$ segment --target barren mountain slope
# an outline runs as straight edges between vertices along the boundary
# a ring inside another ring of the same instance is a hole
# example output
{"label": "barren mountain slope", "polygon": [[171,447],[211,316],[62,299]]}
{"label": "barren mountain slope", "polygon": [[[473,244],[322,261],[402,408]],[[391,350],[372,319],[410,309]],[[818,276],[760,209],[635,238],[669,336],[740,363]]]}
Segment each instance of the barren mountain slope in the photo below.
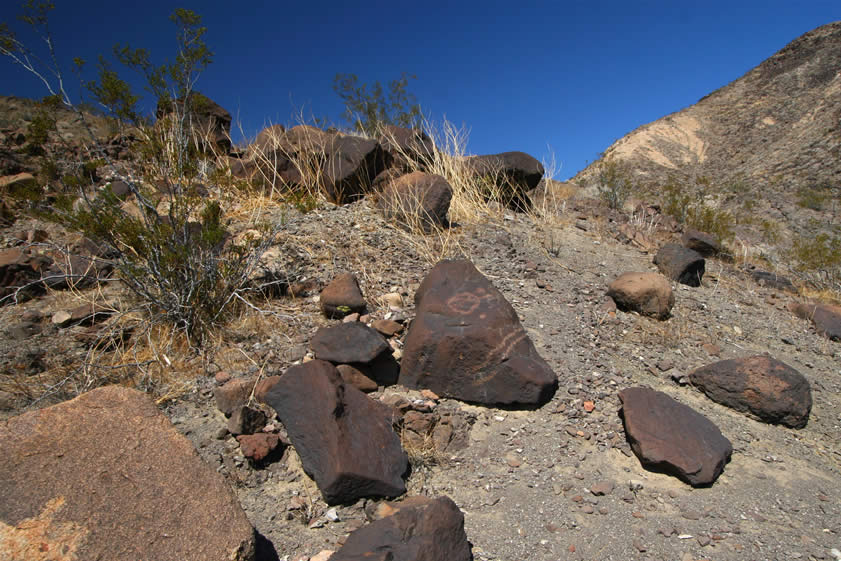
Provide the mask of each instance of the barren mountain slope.
{"label": "barren mountain slope", "polygon": [[[704,97],[696,104],[640,127],[617,141],[605,151],[605,155],[628,164],[643,185],[654,187],[665,185],[670,179],[684,182],[690,177],[704,176],[721,190],[737,182],[781,213],[777,216],[786,227],[799,232],[813,217],[824,223],[826,217],[800,212],[794,205],[796,192],[803,189],[823,189],[836,198],[841,175],[841,22],[834,22],[804,34],[737,80]],[[573,183],[588,184],[595,179],[597,166],[595,162],[575,176]]]}

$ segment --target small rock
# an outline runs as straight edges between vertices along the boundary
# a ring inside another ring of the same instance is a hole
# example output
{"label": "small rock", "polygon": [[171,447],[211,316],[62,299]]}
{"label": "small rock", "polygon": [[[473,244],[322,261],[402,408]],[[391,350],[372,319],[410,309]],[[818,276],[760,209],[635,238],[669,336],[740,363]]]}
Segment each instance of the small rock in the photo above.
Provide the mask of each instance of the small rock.
{"label": "small rock", "polygon": [[591,493],[596,496],[601,496],[610,494],[614,488],[614,484],[612,481],[604,480],[605,481],[600,481],[591,486],[590,489]]}

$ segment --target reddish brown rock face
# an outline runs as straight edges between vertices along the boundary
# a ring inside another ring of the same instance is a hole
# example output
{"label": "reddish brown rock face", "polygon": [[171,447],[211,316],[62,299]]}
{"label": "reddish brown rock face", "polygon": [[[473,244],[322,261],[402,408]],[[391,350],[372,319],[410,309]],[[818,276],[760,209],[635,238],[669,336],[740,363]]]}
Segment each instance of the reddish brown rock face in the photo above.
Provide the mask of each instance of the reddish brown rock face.
{"label": "reddish brown rock face", "polygon": [[344,382],[334,366],[324,360],[314,360],[288,369],[271,387],[264,396],[265,402],[276,410],[301,461],[304,469],[315,481],[328,504],[347,504],[364,497],[391,497],[403,494],[406,488],[402,478],[407,469],[408,461],[397,436],[393,431],[385,409],[352,386]]}
{"label": "reddish brown rock face", "polygon": [[810,320],[814,324],[817,331],[832,340],[841,341],[841,307],[825,304],[810,304],[798,303],[791,306],[792,312],[799,317]]}
{"label": "reddish brown rock face", "polygon": [[364,313],[366,306],[366,302],[358,284],[357,278],[353,274],[348,273],[337,276],[322,292],[320,296],[320,305],[325,316],[329,318],[341,318],[351,313]]}
{"label": "reddish brown rock face", "polygon": [[794,428],[803,428],[807,424],[812,404],[811,390],[808,380],[795,370],[782,362],[767,356],[755,356],[747,358],[720,361],[695,370],[689,375],[691,383],[712,400],[741,412],[749,414],[766,423],[781,424]]}
{"label": "reddish brown rock face", "polygon": [[611,283],[606,294],[614,300],[617,307],[625,311],[635,311],[642,315],[663,319],[667,319],[674,304],[674,295],[669,282],[664,276],[657,273],[645,272],[628,272],[623,274]]}
{"label": "reddish brown rock face", "polygon": [[515,311],[500,292],[468,261],[442,261],[432,269],[417,291],[416,298],[417,314],[408,331],[402,360],[399,382],[409,387],[429,389],[440,395],[477,403],[537,406],[549,401],[557,386],[557,378],[548,365],[540,356],[520,323]]}
{"label": "reddish brown rock face", "polygon": [[27,413],[0,423],[2,499],[0,505],[0,529],[6,523],[9,540],[0,539],[0,559],[43,559],[44,551],[67,553],[50,559],[169,560],[198,559],[240,561],[254,559],[254,531],[224,478],[201,460],[188,440],[179,434],[148,396],[135,390],[112,386],[91,391],[70,401],[38,411]]}
{"label": "reddish brown rock face", "polygon": [[732,453],[732,445],[712,422],[689,407],[676,401],[664,393],[640,387],[624,389],[619,395],[622,405],[621,413],[627,437],[632,449],[644,467],[669,473],[694,486],[711,485],[722,472]]}
{"label": "reddish brown rock face", "polygon": [[464,530],[464,517],[455,503],[447,497],[430,498],[424,497],[411,497],[402,502],[385,505],[383,509],[385,516],[353,532],[347,539],[342,548],[331,557],[331,561],[369,561],[382,560],[419,561],[468,561],[472,559],[471,547]]}

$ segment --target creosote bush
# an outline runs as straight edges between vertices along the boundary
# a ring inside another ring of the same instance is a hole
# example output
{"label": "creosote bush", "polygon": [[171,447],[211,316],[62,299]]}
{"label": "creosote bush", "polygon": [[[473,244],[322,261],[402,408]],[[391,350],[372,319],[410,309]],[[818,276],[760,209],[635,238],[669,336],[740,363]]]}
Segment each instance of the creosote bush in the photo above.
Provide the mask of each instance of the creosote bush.
{"label": "creosote bush", "polygon": [[621,210],[628,198],[634,192],[634,185],[629,172],[624,165],[609,157],[604,157],[598,164],[597,186],[599,197],[612,209]]}
{"label": "creosote bush", "polygon": [[[154,124],[136,107],[140,99],[103,56],[98,59],[97,79],[82,83],[95,101],[115,122],[136,127],[140,139],[138,164],[132,176],[121,172],[99,144],[84,113],[69,97],[47,23],[53,3],[30,1],[25,4],[21,20],[30,25],[44,41],[50,56],[40,57],[18,40],[7,24],[0,25],[0,52],[41,80],[50,92],[46,106],[71,109],[87,127],[94,157],[77,161],[71,174],[59,165],[49,171],[64,187],[50,203],[40,202],[41,215],[81,233],[97,245],[105,259],[111,260],[120,279],[137,298],[138,306],[152,323],[163,322],[182,332],[193,345],[202,345],[210,331],[245,301],[250,276],[264,250],[273,242],[273,232],[265,225],[251,229],[258,233],[234,243],[228,234],[219,202],[204,197],[198,188],[206,162],[215,155],[206,153],[206,143],[194,117],[203,98],[192,94],[197,78],[212,60],[212,54],[203,39],[206,32],[200,16],[189,10],[177,9],[170,18],[177,27],[177,52],[174,61],[154,66],[147,50],[117,45],[113,53],[118,62],[142,74],[159,107],[169,107],[169,113]],[[103,165],[129,186],[130,201],[119,200],[109,188],[98,192],[89,189]],[[34,119],[30,133],[37,146],[55,131],[55,123],[46,116]],[[83,60],[73,59],[80,76],[85,67]]]}

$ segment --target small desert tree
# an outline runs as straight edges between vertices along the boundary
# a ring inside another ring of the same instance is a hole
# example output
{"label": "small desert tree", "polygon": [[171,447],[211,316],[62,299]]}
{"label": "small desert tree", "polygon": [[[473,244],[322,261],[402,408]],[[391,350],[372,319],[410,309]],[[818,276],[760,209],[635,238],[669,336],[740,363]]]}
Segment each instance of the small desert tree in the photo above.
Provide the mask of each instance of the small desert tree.
{"label": "small desert tree", "polygon": [[417,78],[403,73],[400,78],[390,81],[387,92],[379,81],[370,86],[361,82],[356,74],[337,74],[334,79],[333,88],[345,104],[344,118],[359,132],[374,135],[384,125],[396,125],[411,128],[419,128],[423,120],[421,109],[415,96],[408,91],[409,80]]}
{"label": "small desert tree", "polygon": [[[94,150],[128,186],[135,202],[126,204],[111,191],[91,192],[80,185],[75,196],[60,196],[46,215],[84,234],[111,255],[121,280],[137,297],[152,321],[162,320],[183,331],[195,343],[200,343],[211,329],[239,302],[260,256],[275,237],[268,230],[237,245],[228,240],[219,203],[199,196],[199,158],[207,157],[193,125],[194,104],[205,98],[192,92],[197,79],[213,58],[203,39],[206,32],[200,16],[189,10],[177,9],[170,18],[177,27],[177,53],[173,61],[156,66],[151,62],[148,50],[117,45],[114,49],[116,60],[144,76],[147,89],[156,99],[160,119],[154,124],[136,107],[140,98],[102,56],[98,59],[97,78],[84,83],[96,103],[117,121],[137,126],[141,137],[138,167],[145,182],[134,181],[111,161],[88,125]],[[67,108],[75,111],[84,124],[88,118],[69,97],[49,28],[48,15],[54,4],[30,0],[25,4],[21,20],[32,27],[46,43],[48,57],[40,58],[17,38],[6,23],[0,26],[0,52],[40,79],[54,98]],[[81,76],[85,61],[74,59],[75,68]],[[163,200],[150,186],[163,186]]]}

